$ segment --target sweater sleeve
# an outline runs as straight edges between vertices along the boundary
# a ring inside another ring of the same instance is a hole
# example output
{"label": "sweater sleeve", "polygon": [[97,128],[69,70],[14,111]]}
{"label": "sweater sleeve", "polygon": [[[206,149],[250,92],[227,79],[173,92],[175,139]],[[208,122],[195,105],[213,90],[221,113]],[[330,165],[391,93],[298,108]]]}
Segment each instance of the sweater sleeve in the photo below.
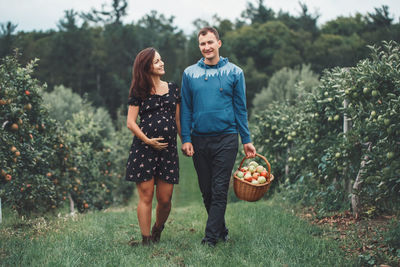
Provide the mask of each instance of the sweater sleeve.
{"label": "sweater sleeve", "polygon": [[236,124],[237,124],[242,143],[243,144],[251,143],[250,133],[248,125],[247,109],[246,104],[245,80],[244,76],[243,71],[239,70],[241,71],[237,75],[237,79],[233,89],[233,102]]}
{"label": "sweater sleeve", "polygon": [[193,112],[192,105],[192,97],[189,85],[188,79],[185,72],[184,72],[182,77],[181,92],[181,108],[180,113],[181,127],[182,143],[192,142],[191,141],[191,134],[192,116]]}

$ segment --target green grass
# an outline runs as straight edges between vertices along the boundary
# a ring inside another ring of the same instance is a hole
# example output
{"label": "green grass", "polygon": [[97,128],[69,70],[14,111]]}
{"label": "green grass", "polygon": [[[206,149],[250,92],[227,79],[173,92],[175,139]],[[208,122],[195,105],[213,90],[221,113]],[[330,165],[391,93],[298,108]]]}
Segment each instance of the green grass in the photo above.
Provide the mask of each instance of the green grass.
{"label": "green grass", "polygon": [[185,206],[190,203],[202,203],[202,199],[198,184],[197,178],[193,164],[192,158],[184,156],[183,155],[180,149],[180,146],[178,146],[179,159],[180,173],[179,184],[174,187],[173,201],[176,206]]}
{"label": "green grass", "polygon": [[134,206],[100,212],[93,212],[72,217],[63,217],[47,220],[37,219],[24,222],[18,225],[3,224],[0,229],[0,266],[184,266],[306,266],[345,266],[354,265],[354,261],[346,258],[335,241],[323,239],[321,230],[294,216],[281,207],[273,200],[253,203],[239,202],[228,205],[226,217],[231,239],[226,243],[220,243],[213,249],[201,245],[206,217],[205,209],[198,203],[193,203],[183,207],[173,207],[171,214],[160,243],[149,247],[130,247],[127,243],[131,237],[139,240],[140,234]]}

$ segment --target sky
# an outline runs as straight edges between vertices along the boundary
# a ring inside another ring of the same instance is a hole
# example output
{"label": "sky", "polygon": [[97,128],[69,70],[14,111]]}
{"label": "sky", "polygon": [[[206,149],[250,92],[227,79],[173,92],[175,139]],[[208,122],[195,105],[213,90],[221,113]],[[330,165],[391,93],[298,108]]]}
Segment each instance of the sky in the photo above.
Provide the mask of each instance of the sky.
{"label": "sky", "polygon": [[[252,2],[257,6],[258,0],[144,0],[128,0],[128,7],[127,11],[128,15],[123,19],[124,23],[137,22],[140,18],[154,10],[168,17],[175,16],[174,24],[188,34],[194,30],[193,21],[198,18],[203,19],[212,23],[212,18],[215,13],[222,19],[228,19],[234,22],[245,9],[248,2]],[[57,29],[57,24],[60,19],[64,17],[64,10],[68,10],[73,9],[78,12],[88,12],[92,8],[101,9],[102,3],[109,7],[113,0],[0,0],[0,23],[5,23],[9,21],[17,25],[17,31],[45,31],[51,29]],[[398,23],[400,15],[400,0],[301,0],[301,2],[307,5],[310,14],[314,14],[318,13],[320,17],[318,21],[320,25],[339,16],[349,16],[354,15],[358,12],[362,14],[367,14],[367,12],[374,12],[374,8],[384,5],[389,6],[390,15],[394,18],[394,22]],[[264,5],[273,9],[276,13],[280,10],[287,12],[293,15],[298,15],[300,12],[299,0],[264,0]]]}

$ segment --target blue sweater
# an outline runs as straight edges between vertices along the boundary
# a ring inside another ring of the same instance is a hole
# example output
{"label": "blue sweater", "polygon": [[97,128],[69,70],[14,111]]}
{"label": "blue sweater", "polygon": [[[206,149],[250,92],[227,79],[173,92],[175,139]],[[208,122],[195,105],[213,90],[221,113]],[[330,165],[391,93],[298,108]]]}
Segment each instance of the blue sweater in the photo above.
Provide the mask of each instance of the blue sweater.
{"label": "blue sweater", "polygon": [[243,71],[235,65],[229,62],[227,58],[220,57],[218,64],[214,66],[206,65],[201,58],[197,63],[186,68],[183,74],[182,80],[181,93],[182,98],[181,107],[181,130],[183,143],[191,142],[191,135],[200,136],[213,136],[232,133],[239,133],[243,144],[251,142],[247,116],[245,88],[245,81]]}

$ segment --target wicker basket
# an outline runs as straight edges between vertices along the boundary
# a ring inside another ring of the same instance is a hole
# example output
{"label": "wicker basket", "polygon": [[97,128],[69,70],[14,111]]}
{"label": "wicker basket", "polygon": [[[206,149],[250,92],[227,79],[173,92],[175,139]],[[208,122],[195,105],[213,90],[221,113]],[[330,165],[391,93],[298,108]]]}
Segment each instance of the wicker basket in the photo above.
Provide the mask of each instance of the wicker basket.
{"label": "wicker basket", "polygon": [[263,184],[253,184],[245,180],[243,180],[236,176],[237,172],[242,168],[243,162],[247,159],[244,157],[239,166],[238,170],[234,173],[233,177],[233,181],[234,191],[236,195],[239,199],[247,201],[252,202],[256,201],[262,198],[264,194],[268,191],[273,180],[274,180],[274,176],[271,173],[271,167],[267,159],[263,156],[259,154],[255,155],[259,157],[265,161],[267,165],[268,169],[268,173],[267,182]]}

